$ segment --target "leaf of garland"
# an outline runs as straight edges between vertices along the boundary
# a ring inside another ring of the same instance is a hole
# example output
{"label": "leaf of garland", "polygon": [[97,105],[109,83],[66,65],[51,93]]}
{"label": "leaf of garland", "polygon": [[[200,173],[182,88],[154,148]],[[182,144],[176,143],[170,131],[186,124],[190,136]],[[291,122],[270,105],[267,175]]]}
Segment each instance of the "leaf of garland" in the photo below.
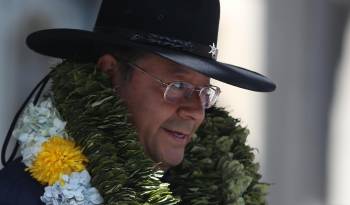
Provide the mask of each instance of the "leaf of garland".
{"label": "leaf of garland", "polygon": [[202,205],[212,204],[219,205],[262,205],[266,204],[266,197],[269,184],[258,182],[262,175],[258,174],[258,164],[254,162],[254,158],[253,149],[246,145],[246,138],[249,133],[247,129],[240,126],[238,120],[230,117],[228,113],[221,108],[214,107],[208,111],[204,122],[197,132],[197,135],[186,148],[185,157],[183,163],[172,169],[169,180],[171,187],[175,194],[181,196],[182,199],[181,204]]}

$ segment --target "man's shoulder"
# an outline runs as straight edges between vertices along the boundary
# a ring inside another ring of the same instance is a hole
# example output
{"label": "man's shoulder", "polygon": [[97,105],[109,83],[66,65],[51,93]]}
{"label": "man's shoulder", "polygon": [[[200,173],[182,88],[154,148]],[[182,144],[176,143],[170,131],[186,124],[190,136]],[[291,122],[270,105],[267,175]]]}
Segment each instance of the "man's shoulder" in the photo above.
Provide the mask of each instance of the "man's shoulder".
{"label": "man's shoulder", "polygon": [[18,159],[13,162],[9,163],[6,167],[0,170],[0,205],[20,205],[24,204],[29,205],[39,205],[43,203],[40,200],[40,196],[42,195],[44,190],[42,185],[32,178],[29,173],[25,171],[25,165]]}

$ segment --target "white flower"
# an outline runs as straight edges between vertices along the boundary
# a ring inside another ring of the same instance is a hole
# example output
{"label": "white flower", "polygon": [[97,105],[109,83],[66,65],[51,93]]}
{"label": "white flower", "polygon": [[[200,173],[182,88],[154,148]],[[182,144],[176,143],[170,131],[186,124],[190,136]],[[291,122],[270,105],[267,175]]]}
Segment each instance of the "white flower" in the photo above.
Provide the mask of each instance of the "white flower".
{"label": "white flower", "polygon": [[96,188],[90,186],[90,181],[91,177],[87,171],[83,170],[82,172],[74,172],[69,175],[63,175],[62,178],[64,185],[63,186],[58,182],[51,186],[46,186],[44,194],[41,198],[42,201],[48,205],[95,205],[102,204],[103,200]]}
{"label": "white flower", "polygon": [[[21,117],[18,121],[16,128],[13,133],[13,136],[19,141],[22,155],[22,160],[27,167],[31,167],[33,162],[40,151],[43,143],[53,136],[56,135],[67,137],[65,130],[66,122],[61,120],[58,112],[53,106],[51,99],[47,98],[38,105],[29,104],[24,111]],[[41,199],[41,200],[48,205],[97,205],[103,203],[103,199],[96,188],[92,187],[90,183],[91,178],[88,172],[85,170],[81,172],[74,172],[69,175],[62,175],[63,184],[61,180],[50,186],[45,187],[45,191]]]}
{"label": "white flower", "polygon": [[66,123],[67,122],[64,122],[57,118],[54,118],[53,121],[53,128],[52,126],[49,130],[49,135],[53,135],[57,134],[61,135],[63,134]]}
{"label": "white flower", "polygon": [[26,166],[30,166],[38,153],[43,142],[53,135],[67,136],[64,129],[66,124],[65,122],[61,120],[58,113],[54,107],[50,98],[45,99],[47,100],[42,101],[39,105],[35,106],[32,103],[27,106],[18,122],[17,126],[13,133],[13,135],[19,142],[21,146],[21,152],[23,159],[23,161]]}
{"label": "white flower", "polygon": [[18,141],[20,142],[21,147],[20,151],[21,149],[22,160],[24,164],[28,167],[32,165],[32,163],[36,156],[39,151],[40,153],[42,143],[43,143],[49,139],[42,136],[35,136],[32,132],[31,134],[25,133],[23,133],[19,135]]}

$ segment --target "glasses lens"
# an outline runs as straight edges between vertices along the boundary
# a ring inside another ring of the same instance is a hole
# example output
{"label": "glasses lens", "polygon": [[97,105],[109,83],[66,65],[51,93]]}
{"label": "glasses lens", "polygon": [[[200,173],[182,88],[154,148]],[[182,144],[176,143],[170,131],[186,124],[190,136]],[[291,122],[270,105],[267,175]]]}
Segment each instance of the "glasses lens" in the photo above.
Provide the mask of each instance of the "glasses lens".
{"label": "glasses lens", "polygon": [[216,87],[206,87],[202,88],[199,94],[204,107],[205,109],[209,108],[214,105],[217,100],[218,96],[220,92],[218,88]]}
{"label": "glasses lens", "polygon": [[165,99],[169,102],[174,103],[180,103],[181,101],[184,97],[186,98],[191,96],[193,91],[194,86],[190,84],[185,82],[173,82],[168,85],[164,94]]}
{"label": "glasses lens", "polygon": [[[183,82],[173,82],[168,85],[165,92],[164,93],[164,97],[167,102],[176,103],[181,103],[184,98],[190,98],[195,90],[193,85],[189,83]],[[211,86],[209,87],[203,87],[199,92],[199,96],[203,106],[205,109],[209,108],[214,105],[220,93],[220,89],[217,87]]]}

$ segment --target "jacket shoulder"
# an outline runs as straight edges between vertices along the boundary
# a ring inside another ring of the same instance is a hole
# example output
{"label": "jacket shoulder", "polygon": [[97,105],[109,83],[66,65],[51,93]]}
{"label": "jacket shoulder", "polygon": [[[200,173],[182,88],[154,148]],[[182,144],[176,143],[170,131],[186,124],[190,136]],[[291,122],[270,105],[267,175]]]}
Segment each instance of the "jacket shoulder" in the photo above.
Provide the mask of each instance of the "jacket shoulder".
{"label": "jacket shoulder", "polygon": [[0,205],[20,205],[24,204],[29,205],[38,205],[43,204],[40,199],[40,196],[43,195],[44,187],[33,178],[31,177],[29,173],[25,171],[25,165],[18,159],[9,164],[0,171]]}

